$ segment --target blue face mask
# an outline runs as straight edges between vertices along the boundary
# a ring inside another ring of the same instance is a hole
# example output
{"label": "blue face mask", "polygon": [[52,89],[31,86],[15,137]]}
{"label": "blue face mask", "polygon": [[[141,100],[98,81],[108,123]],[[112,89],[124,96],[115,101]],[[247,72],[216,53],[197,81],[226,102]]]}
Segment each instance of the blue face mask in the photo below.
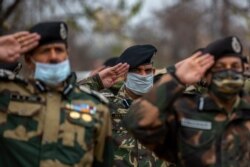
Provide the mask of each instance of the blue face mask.
{"label": "blue face mask", "polygon": [[140,75],[138,74],[132,73],[128,73],[126,83],[125,81],[125,86],[130,90],[137,95],[142,95],[148,92],[153,86],[153,73],[149,74],[145,76]]}
{"label": "blue face mask", "polygon": [[69,75],[71,70],[70,69],[70,64],[68,59],[66,59],[66,60],[57,64],[51,64],[41,63],[35,62],[36,66],[35,70],[35,74],[34,78],[42,81],[47,84],[51,86],[55,86],[62,82],[62,81],[66,80],[66,79]]}

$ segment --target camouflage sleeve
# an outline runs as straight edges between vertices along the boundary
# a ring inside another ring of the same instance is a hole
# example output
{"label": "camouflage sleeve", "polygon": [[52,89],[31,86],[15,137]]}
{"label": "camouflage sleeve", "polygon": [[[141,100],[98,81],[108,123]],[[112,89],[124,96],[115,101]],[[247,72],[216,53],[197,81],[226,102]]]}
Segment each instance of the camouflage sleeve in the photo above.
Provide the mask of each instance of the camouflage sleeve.
{"label": "camouflage sleeve", "polygon": [[97,136],[96,146],[94,151],[95,159],[93,166],[94,167],[111,167],[113,164],[114,153],[113,150],[112,131],[111,119],[110,116],[109,111],[107,107],[103,106],[104,107],[101,107],[103,111],[100,115],[101,119],[101,123],[99,127],[96,128],[98,129],[96,134]]}
{"label": "camouflage sleeve", "polygon": [[161,147],[164,143],[166,139],[170,134],[170,130],[167,121],[170,117],[172,110],[172,106],[175,99],[184,91],[185,87],[179,83],[168,74],[161,79],[160,83],[155,86],[151,91],[140,99],[136,100],[131,106],[129,112],[123,121],[125,126],[139,141],[153,151],[155,151],[158,156],[157,149]]}
{"label": "camouflage sleeve", "polygon": [[104,87],[100,77],[97,73],[96,75],[92,76],[89,77],[78,82],[78,85],[83,85],[89,88],[90,89],[97,91],[99,91],[103,89],[104,89]]}

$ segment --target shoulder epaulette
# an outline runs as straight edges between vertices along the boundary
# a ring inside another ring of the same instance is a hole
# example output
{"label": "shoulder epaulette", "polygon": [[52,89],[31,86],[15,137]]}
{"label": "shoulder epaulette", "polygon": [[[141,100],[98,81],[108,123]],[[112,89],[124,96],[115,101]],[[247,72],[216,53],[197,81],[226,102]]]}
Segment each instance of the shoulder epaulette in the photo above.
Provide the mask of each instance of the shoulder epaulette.
{"label": "shoulder epaulette", "polygon": [[104,97],[109,98],[115,97],[115,96],[113,93],[109,92],[101,92],[101,93]]}
{"label": "shoulder epaulette", "polygon": [[91,89],[92,94],[96,97],[100,99],[100,100],[106,104],[110,103],[109,102],[109,100],[104,96],[100,93],[96,91],[92,90]]}
{"label": "shoulder epaulette", "polygon": [[91,94],[91,90],[87,87],[82,85],[80,85],[78,86],[80,90],[86,93]]}
{"label": "shoulder epaulette", "polygon": [[197,92],[193,91],[185,91],[184,90],[183,95],[187,95],[192,96],[193,95],[197,95]]}
{"label": "shoulder epaulette", "polygon": [[23,78],[23,77],[12,72],[7,70],[1,69],[0,70],[0,79],[2,80],[11,81],[15,81],[16,83],[27,84],[28,84],[28,81]]}
{"label": "shoulder epaulette", "polygon": [[109,100],[104,96],[100,93],[96,91],[90,89],[82,85],[81,86],[80,84],[79,89],[84,92],[92,95],[96,97],[102,102],[106,104],[110,103],[109,102]]}

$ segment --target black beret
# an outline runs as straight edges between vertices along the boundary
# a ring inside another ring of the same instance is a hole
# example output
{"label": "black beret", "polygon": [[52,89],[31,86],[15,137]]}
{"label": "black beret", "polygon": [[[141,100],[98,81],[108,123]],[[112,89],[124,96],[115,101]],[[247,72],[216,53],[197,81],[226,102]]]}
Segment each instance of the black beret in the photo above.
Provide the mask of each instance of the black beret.
{"label": "black beret", "polygon": [[103,63],[103,65],[111,67],[115,66],[118,59],[118,57],[112,57],[108,59]]}
{"label": "black beret", "polygon": [[215,60],[225,56],[231,55],[229,56],[236,56],[241,58],[241,59],[243,58],[242,53],[243,48],[241,43],[238,37],[234,36],[229,36],[215,41],[209,44],[203,51],[203,53],[208,53],[212,54],[215,58]]}
{"label": "black beret", "polygon": [[59,21],[55,21],[57,22],[42,22],[35,25],[29,30],[32,33],[38,33],[41,37],[39,41],[39,46],[47,44],[56,43],[65,43],[67,47],[67,44],[68,28],[65,22]]}
{"label": "black beret", "polygon": [[126,63],[130,65],[130,69],[135,68],[141,65],[150,63],[151,61],[152,56],[157,52],[157,50],[154,46],[149,44],[144,44],[146,45],[135,45],[128,48],[123,52],[119,58],[118,57],[117,63]]}

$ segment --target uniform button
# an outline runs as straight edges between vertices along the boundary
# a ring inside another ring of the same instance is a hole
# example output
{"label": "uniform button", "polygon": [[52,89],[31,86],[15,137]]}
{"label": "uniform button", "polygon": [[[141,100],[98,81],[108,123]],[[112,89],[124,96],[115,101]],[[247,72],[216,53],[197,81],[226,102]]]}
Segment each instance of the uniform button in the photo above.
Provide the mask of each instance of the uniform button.
{"label": "uniform button", "polygon": [[141,156],[139,156],[139,160],[142,160],[144,158]]}

